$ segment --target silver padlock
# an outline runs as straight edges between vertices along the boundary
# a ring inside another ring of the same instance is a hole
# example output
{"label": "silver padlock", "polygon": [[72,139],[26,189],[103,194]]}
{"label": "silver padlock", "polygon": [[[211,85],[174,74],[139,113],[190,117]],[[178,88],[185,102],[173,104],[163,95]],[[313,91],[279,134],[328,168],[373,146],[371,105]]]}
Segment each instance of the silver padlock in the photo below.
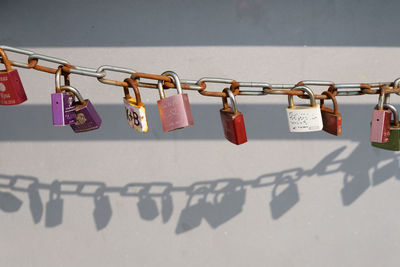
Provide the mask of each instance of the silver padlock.
{"label": "silver padlock", "polygon": [[295,106],[293,100],[293,95],[289,95],[288,98],[289,105],[286,109],[288,121],[289,128],[290,132],[308,132],[321,131],[323,128],[323,123],[320,108],[318,104],[316,104],[314,95],[311,89],[305,86],[296,86],[290,90],[300,90],[308,94],[310,99],[310,105],[303,105]]}

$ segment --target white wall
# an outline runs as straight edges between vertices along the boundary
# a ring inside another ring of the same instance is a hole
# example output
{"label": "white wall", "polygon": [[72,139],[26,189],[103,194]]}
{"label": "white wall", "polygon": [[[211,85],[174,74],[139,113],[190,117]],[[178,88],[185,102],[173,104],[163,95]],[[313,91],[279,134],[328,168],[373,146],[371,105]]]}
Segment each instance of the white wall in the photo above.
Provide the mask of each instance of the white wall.
{"label": "white wall", "polygon": [[[29,100],[21,106],[0,108],[0,266],[359,266],[397,266],[400,234],[398,228],[399,153],[372,148],[369,143],[369,122],[377,96],[343,97],[338,99],[343,119],[343,136],[337,137],[321,132],[306,134],[288,134],[285,110],[288,101],[285,96],[239,97],[239,108],[244,113],[249,143],[236,147],[224,139],[219,119],[220,100],[189,92],[196,126],[171,133],[162,133],[156,102],[159,94],[153,90],[140,90],[148,111],[150,130],[148,134],[139,134],[130,129],[123,115],[122,88],[103,85],[91,78],[72,75],[72,84],[93,102],[103,119],[102,128],[96,131],[77,135],[68,127],[58,128],[51,126],[50,94],[54,89],[54,77],[37,71],[19,69]],[[361,82],[392,81],[399,76],[397,61],[400,41],[397,14],[399,3],[394,1],[304,1],[289,3],[282,1],[156,1],[29,1],[2,0],[0,12],[0,44],[22,47],[52,56],[64,58],[74,64],[95,67],[105,64],[130,67],[138,71],[159,74],[166,70],[175,70],[182,78],[196,79],[206,76],[231,78],[241,81],[262,81],[274,83],[295,83],[304,79],[332,80],[336,82]],[[203,195],[192,192],[199,188],[215,187],[216,191],[208,193],[205,202]],[[92,192],[104,188],[104,196],[94,200]],[[59,185],[64,193],[57,199],[54,195]],[[138,192],[150,192],[139,202]],[[163,198],[160,194],[165,188],[172,189]],[[392,96],[392,103],[399,104],[399,96]],[[118,80],[124,77],[117,74],[110,74]],[[56,200],[49,202],[50,192]],[[234,186],[239,192],[229,192]],[[224,89],[215,85],[214,90]]]}

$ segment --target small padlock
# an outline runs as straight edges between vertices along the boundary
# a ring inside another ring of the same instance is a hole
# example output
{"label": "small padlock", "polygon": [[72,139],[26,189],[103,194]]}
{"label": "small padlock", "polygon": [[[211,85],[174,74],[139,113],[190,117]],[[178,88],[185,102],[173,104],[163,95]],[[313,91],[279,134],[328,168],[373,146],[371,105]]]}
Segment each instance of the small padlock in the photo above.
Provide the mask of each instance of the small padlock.
{"label": "small padlock", "polygon": [[27,99],[22,83],[17,70],[11,68],[11,63],[3,49],[0,49],[0,55],[5,66],[7,70],[0,71],[0,105],[17,105],[22,103],[26,101]]}
{"label": "small padlock", "polygon": [[245,129],[244,118],[242,113],[238,111],[237,103],[235,97],[233,93],[230,89],[226,88],[224,91],[230,99],[232,104],[232,108],[228,106],[227,97],[222,97],[223,107],[220,111],[220,115],[224,133],[226,139],[231,142],[237,145],[243,144],[243,143],[247,142],[246,130]]}
{"label": "small padlock", "polygon": [[324,106],[324,99],[320,99],[320,106],[323,123],[323,130],[333,135],[339,136],[342,132],[342,117],[340,113],[338,111],[338,107],[337,102],[335,97],[331,92],[327,91],[326,91],[321,94],[328,96],[327,97],[332,100],[334,109],[333,110]]}
{"label": "small padlock", "polygon": [[94,130],[100,128],[102,120],[97,112],[91,103],[89,99],[84,100],[83,98],[77,89],[71,86],[61,86],[61,90],[64,90],[72,93],[76,96],[78,100],[75,104],[76,119],[75,123],[70,124],[70,125],[74,132],[78,133],[83,132]]}
{"label": "small padlock", "polygon": [[191,126],[194,124],[192,114],[188,97],[188,95],[183,93],[178,75],[174,72],[168,71],[161,74],[171,77],[178,91],[178,95],[166,97],[165,96],[162,80],[158,82],[158,87],[160,95],[161,100],[157,101],[161,121],[164,132],[167,132]]}
{"label": "small padlock", "polygon": [[295,106],[293,102],[293,95],[289,95],[288,98],[289,106],[286,108],[289,127],[290,132],[308,132],[321,131],[323,127],[321,112],[318,104],[316,104],[314,95],[311,89],[305,86],[296,86],[290,90],[301,90],[309,95],[311,105],[303,105]]}
{"label": "small padlock", "polygon": [[389,141],[390,132],[390,128],[391,112],[388,110],[384,110],[383,105],[384,107],[385,90],[382,86],[381,90],[377,107],[373,111],[371,124],[370,137],[370,142],[381,143],[385,143]]}
{"label": "small padlock", "polygon": [[[63,126],[68,125],[75,122],[76,117],[75,108],[74,103],[75,105],[75,96],[68,92],[61,92],[61,81],[62,65],[57,69],[55,81],[56,87],[56,93],[51,94],[52,113],[53,123],[54,126]],[[65,85],[69,86],[69,79],[68,74],[64,75]]]}
{"label": "small padlock", "polygon": [[138,87],[138,81],[129,78],[124,80],[129,86],[133,88],[135,94],[135,98],[130,96],[129,91],[129,87],[124,87],[125,98],[123,98],[127,120],[130,127],[139,132],[148,132],[148,127],[146,113],[145,106],[141,100],[140,93]]}
{"label": "small padlock", "polygon": [[390,133],[389,137],[388,142],[384,143],[372,142],[371,145],[375,147],[387,150],[396,151],[400,151],[400,128],[399,115],[397,110],[393,105],[389,104],[384,104],[384,108],[386,108],[390,109],[392,114],[393,114],[393,119],[391,122],[390,129]]}

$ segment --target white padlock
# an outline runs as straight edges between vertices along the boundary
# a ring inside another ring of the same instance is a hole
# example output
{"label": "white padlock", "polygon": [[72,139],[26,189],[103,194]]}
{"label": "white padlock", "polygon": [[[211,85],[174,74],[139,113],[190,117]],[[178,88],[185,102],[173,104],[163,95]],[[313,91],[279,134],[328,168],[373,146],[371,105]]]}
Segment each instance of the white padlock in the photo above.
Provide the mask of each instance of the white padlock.
{"label": "white padlock", "polygon": [[310,99],[310,105],[303,105],[295,106],[293,100],[293,95],[289,95],[288,98],[289,106],[286,108],[289,127],[290,132],[308,132],[321,131],[323,128],[323,123],[319,104],[316,104],[314,95],[311,89],[305,86],[296,86],[290,90],[300,90],[308,94]]}

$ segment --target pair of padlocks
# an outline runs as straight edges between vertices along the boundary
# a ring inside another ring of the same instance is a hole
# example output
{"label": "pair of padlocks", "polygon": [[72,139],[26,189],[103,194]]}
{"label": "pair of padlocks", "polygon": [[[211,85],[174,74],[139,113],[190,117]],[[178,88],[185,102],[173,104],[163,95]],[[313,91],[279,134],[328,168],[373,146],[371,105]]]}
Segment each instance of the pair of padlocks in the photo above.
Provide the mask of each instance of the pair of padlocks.
{"label": "pair of padlocks", "polygon": [[[161,99],[157,102],[161,120],[163,131],[167,132],[188,127],[193,125],[193,118],[190,106],[188,95],[183,93],[178,75],[174,72],[168,70],[161,75],[170,76],[177,89],[178,93],[179,94],[167,97],[165,96],[164,87],[162,81],[157,82],[160,96]],[[142,101],[138,87],[138,80],[129,78],[124,80],[129,86],[124,87],[124,93],[125,95],[123,99],[127,121],[130,127],[139,132],[148,132],[148,126],[145,106]],[[133,88],[135,96],[133,98],[129,93],[129,87]]]}
{"label": "pair of padlocks", "polygon": [[4,50],[0,49],[0,55],[4,64],[6,69],[0,72],[0,105],[17,105],[22,103],[26,101],[27,99],[22,83],[17,70],[11,68],[11,63],[8,58]]}
{"label": "pair of padlocks", "polygon": [[100,128],[102,121],[99,115],[92,104],[89,99],[84,99],[78,90],[70,85],[68,74],[64,75],[64,85],[61,85],[61,81],[62,65],[57,69],[56,76],[56,92],[51,95],[53,126],[64,126],[68,125],[77,133],[91,131]]}
{"label": "pair of padlocks", "polygon": [[338,111],[338,107],[336,99],[333,93],[329,91],[321,93],[333,101],[333,109],[325,107],[323,98],[321,101],[321,106],[316,103],[312,90],[305,86],[296,86],[290,90],[299,90],[305,92],[309,97],[310,101],[310,105],[301,105],[295,106],[293,100],[293,95],[289,95],[288,98],[289,105],[286,109],[289,127],[290,132],[310,132],[323,130],[333,135],[341,135],[342,131],[342,116]]}
{"label": "pair of padlocks", "polygon": [[[385,94],[382,87],[377,107],[373,111],[371,125],[370,137],[371,145],[378,148],[388,150],[396,151],[400,151],[400,130],[399,115],[397,109],[393,105],[389,104],[388,98]],[[391,119],[393,114],[393,121]]]}

